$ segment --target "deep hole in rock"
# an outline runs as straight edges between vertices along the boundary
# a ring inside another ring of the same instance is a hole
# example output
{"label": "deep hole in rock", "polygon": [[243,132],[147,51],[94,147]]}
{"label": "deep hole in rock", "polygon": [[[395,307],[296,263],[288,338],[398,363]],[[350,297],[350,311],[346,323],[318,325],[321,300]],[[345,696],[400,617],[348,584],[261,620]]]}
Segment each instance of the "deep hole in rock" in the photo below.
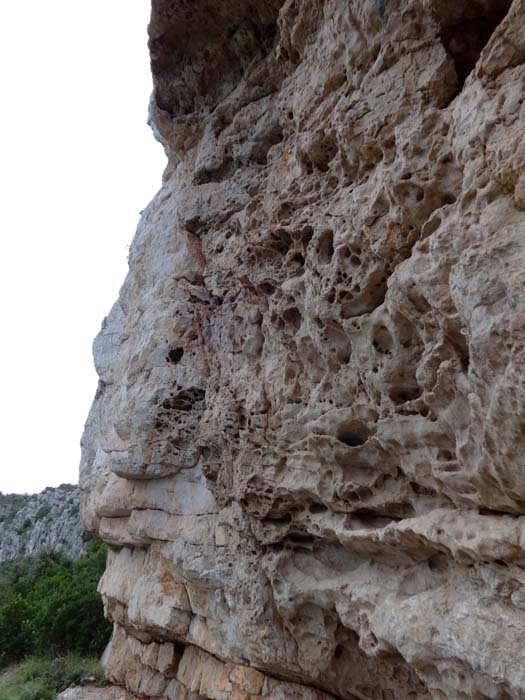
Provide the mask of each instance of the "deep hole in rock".
{"label": "deep hole in rock", "polygon": [[372,338],[372,344],[379,354],[390,354],[394,345],[393,339],[389,331],[383,324],[374,327]]}
{"label": "deep hole in rock", "polygon": [[320,514],[326,512],[328,509],[326,505],[319,503],[312,503],[309,507],[309,512],[313,514]]}
{"label": "deep hole in rock", "polygon": [[397,521],[405,518],[409,518],[415,516],[415,510],[413,506],[410,502],[388,502],[379,507],[370,506],[365,504],[359,508],[357,508],[352,512],[363,521],[368,519],[379,518],[384,520]]}
{"label": "deep hole in rock", "polygon": [[331,260],[333,256],[334,252],[333,237],[333,230],[327,229],[321,233],[318,243],[318,250],[320,262],[322,264],[328,264]]}
{"label": "deep hole in rock", "polygon": [[182,358],[184,354],[183,348],[179,347],[171,348],[165,360],[173,364],[177,364]]}
{"label": "deep hole in rock", "polygon": [[448,570],[450,563],[446,556],[442,554],[436,554],[429,558],[428,562],[428,566],[430,570],[438,572],[443,572]]}
{"label": "deep hole in rock", "polygon": [[450,332],[446,337],[453,347],[456,352],[464,372],[468,371],[470,363],[470,355],[469,346],[466,338],[461,331],[454,333]]}
{"label": "deep hole in rock", "polygon": [[291,263],[292,262],[298,263],[301,267],[305,265],[305,260],[304,256],[300,253],[296,252],[291,259]]}
{"label": "deep hole in rock", "polygon": [[288,252],[291,247],[293,242],[291,237],[286,230],[282,229],[278,229],[272,233],[269,246],[274,250],[284,256]]}
{"label": "deep hole in rock", "polygon": [[352,512],[352,516],[347,517],[345,524],[347,526],[353,522],[354,524],[359,523],[360,527],[367,529],[375,529],[384,528],[393,522],[397,522],[401,519],[383,515],[363,509]]}
{"label": "deep hole in rock", "polygon": [[441,39],[446,50],[453,60],[458,80],[457,94],[461,91],[468,76],[474,68],[482,51],[496,28],[504,18],[511,5],[511,0],[506,0],[495,4],[499,7],[481,17],[467,18],[461,22],[445,29],[441,34]]}
{"label": "deep hole in rock", "polygon": [[481,515],[496,516],[503,516],[508,517],[509,515],[512,511],[506,511],[487,508],[479,508],[477,512]]}
{"label": "deep hole in rock", "polygon": [[291,524],[292,518],[290,514],[287,514],[281,517],[268,517],[261,519],[261,523],[266,525],[281,526],[285,526]]}
{"label": "deep hole in rock", "polygon": [[454,459],[455,459],[455,455],[451,450],[445,449],[438,449],[437,459],[441,461],[450,461]]}
{"label": "deep hole in rock", "polygon": [[304,533],[291,533],[286,539],[287,542],[293,545],[309,545],[314,543],[315,537],[312,535]]}
{"label": "deep hole in rock", "polygon": [[339,659],[343,655],[345,651],[344,646],[340,645],[337,645],[337,646],[334,653],[334,657],[335,659]]}
{"label": "deep hole in rock", "polygon": [[275,287],[271,284],[267,282],[262,282],[258,287],[258,288],[262,293],[263,295],[268,296],[269,296],[274,293],[275,289]]}
{"label": "deep hole in rock", "polygon": [[356,434],[351,432],[346,432],[338,435],[338,439],[342,442],[348,446],[352,447],[359,446],[365,443],[367,438]]}
{"label": "deep hole in rock", "polygon": [[296,307],[291,307],[282,312],[282,318],[287,325],[291,327],[294,331],[298,331],[300,328],[302,319],[301,315],[299,311]]}
{"label": "deep hole in rock", "polygon": [[396,405],[400,405],[407,402],[414,400],[420,397],[423,391],[418,387],[409,387],[392,387],[389,391],[389,397]]}
{"label": "deep hole in rock", "polygon": [[410,482],[410,486],[414,493],[418,495],[425,496],[436,496],[437,492],[432,489],[422,485],[416,482]]}
{"label": "deep hole in rock", "polygon": [[456,462],[450,462],[450,461],[439,465],[439,473],[456,473],[461,471],[461,466]]}
{"label": "deep hole in rock", "polygon": [[336,435],[337,439],[349,447],[355,447],[363,445],[368,440],[372,433],[368,427],[365,424],[358,421],[353,421],[342,425],[338,429]]}
{"label": "deep hole in rock", "polygon": [[162,401],[162,407],[167,411],[178,411],[187,412],[192,410],[196,404],[198,404],[204,400],[205,395],[205,391],[194,387],[182,390],[181,390]]}
{"label": "deep hole in rock", "polygon": [[325,134],[319,141],[311,146],[309,152],[310,161],[316,168],[322,172],[327,172],[329,168],[329,164],[333,159],[337,152],[337,146],[331,137]]}
{"label": "deep hole in rock", "polygon": [[179,656],[182,656],[186,647],[184,643],[177,640],[172,641],[175,653]]}

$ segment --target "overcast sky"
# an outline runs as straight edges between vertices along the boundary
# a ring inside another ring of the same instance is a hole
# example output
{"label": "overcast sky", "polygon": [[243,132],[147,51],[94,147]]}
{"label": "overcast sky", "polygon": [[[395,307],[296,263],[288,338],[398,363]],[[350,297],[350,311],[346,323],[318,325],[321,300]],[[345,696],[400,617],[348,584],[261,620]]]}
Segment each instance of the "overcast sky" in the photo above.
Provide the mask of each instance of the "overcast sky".
{"label": "overcast sky", "polygon": [[151,90],[146,31],[150,0],[91,0],[85,3],[60,0],[13,2],[0,2],[0,59],[3,101],[0,115],[1,269],[0,280],[1,328],[0,361],[1,373],[0,492],[36,492],[48,486],[77,481],[80,435],[97,384],[91,356],[91,341],[116,297],[126,272],[127,248],[133,236],[140,212],[158,189],[165,160],[146,123],[148,98]]}

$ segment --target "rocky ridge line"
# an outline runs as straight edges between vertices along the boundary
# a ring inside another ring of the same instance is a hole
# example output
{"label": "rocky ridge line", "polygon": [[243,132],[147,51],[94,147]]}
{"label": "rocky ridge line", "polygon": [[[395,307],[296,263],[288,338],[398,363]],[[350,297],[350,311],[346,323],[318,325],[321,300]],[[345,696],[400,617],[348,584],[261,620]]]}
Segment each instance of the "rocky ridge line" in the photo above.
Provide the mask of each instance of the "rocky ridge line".
{"label": "rocky ridge line", "polygon": [[80,493],[77,486],[64,484],[55,488],[49,487],[40,493],[32,495],[0,494],[0,562],[7,561],[27,556],[33,556],[45,551],[61,551],[73,560],[85,554],[85,546],[79,513],[80,507]]}

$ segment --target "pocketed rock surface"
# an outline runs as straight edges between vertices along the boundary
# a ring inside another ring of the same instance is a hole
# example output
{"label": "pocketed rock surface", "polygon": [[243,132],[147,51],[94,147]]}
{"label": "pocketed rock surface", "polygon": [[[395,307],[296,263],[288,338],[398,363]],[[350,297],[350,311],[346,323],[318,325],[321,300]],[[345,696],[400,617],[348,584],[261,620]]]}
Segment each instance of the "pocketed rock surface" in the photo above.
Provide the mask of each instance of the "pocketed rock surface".
{"label": "pocketed rock surface", "polygon": [[153,0],[150,40],[154,89],[150,110],[152,127],[169,157],[162,188],[144,212],[130,252],[128,277],[93,346],[100,384],[84,433],[81,478],[83,520],[112,547],[100,590],[115,631],[106,667],[108,678],[143,698],[178,700],[519,700],[525,698],[525,378],[525,0],[191,0]]}

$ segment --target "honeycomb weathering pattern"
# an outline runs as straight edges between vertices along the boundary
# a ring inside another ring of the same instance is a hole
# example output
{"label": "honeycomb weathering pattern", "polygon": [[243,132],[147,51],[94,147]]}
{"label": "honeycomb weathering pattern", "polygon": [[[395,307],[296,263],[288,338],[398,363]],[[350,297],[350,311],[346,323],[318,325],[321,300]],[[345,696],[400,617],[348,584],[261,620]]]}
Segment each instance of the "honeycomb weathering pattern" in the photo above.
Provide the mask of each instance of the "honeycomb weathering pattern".
{"label": "honeycomb weathering pattern", "polygon": [[116,631],[106,659],[107,677],[141,697],[174,700],[327,700],[519,700],[525,698],[525,477],[525,315],[525,0],[370,0],[153,0],[150,41],[154,87],[150,110],[152,128],[169,156],[162,188],[144,212],[129,256],[129,273],[93,347],[100,384],[84,433],[81,478],[84,523],[112,546],[100,590]]}

